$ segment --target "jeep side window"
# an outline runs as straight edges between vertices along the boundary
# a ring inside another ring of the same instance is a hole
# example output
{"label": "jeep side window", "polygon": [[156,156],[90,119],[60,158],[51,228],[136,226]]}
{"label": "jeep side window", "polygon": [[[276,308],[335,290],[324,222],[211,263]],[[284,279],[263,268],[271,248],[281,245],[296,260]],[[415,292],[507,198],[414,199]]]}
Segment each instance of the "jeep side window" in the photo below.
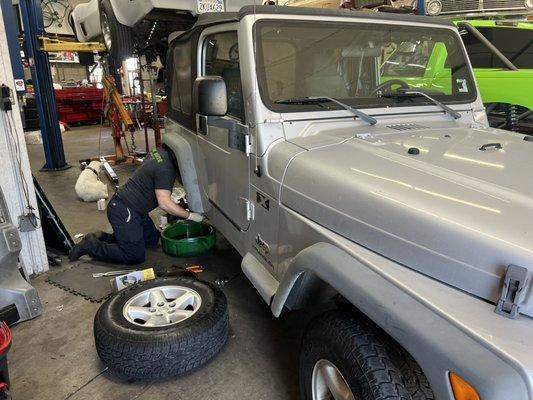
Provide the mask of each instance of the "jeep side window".
{"label": "jeep side window", "polygon": [[186,38],[173,44],[170,55],[171,69],[169,103],[169,116],[190,129],[194,129],[194,119],[192,109],[192,96],[191,43],[190,39]]}
{"label": "jeep side window", "polygon": [[236,31],[217,33],[206,37],[204,44],[204,74],[221,76],[224,80],[226,85],[228,104],[228,115],[238,119],[244,122],[244,108],[239,61],[238,40]]}

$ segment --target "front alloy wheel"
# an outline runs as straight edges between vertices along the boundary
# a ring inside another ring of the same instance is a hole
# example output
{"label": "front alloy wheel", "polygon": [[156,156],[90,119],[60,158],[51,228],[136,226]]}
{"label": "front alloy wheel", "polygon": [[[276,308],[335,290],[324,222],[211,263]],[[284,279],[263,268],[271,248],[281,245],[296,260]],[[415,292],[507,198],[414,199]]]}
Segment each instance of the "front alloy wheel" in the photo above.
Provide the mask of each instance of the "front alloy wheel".
{"label": "front alloy wheel", "polygon": [[386,347],[380,337],[372,326],[364,320],[357,319],[350,313],[334,309],[315,318],[310,324],[304,335],[300,359],[300,391],[303,400],[413,400],[405,386],[404,380],[397,366],[393,363]]}
{"label": "front alloy wheel", "polygon": [[315,365],[313,369],[312,382],[312,399],[315,400],[331,399],[340,400],[357,400],[353,394],[348,384],[339,369],[330,361],[325,359],[320,359]]}

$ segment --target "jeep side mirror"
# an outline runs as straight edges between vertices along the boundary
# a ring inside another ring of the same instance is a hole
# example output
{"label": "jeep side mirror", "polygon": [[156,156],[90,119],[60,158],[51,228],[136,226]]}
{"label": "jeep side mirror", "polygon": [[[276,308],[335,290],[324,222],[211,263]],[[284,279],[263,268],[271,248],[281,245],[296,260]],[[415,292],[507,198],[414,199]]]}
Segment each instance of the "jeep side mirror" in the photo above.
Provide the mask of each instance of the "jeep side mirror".
{"label": "jeep side mirror", "polygon": [[193,88],[193,98],[198,114],[206,116],[224,116],[227,112],[227,98],[226,85],[222,77],[218,76],[204,76],[196,78]]}

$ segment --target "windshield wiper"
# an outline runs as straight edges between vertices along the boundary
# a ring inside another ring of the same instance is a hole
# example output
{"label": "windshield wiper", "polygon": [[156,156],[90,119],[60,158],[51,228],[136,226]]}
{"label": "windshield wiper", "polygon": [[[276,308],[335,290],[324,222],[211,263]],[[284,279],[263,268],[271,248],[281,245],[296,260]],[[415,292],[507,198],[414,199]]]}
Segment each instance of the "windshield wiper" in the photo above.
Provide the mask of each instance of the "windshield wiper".
{"label": "windshield wiper", "polygon": [[351,106],[336,99],[330,97],[324,96],[318,97],[308,97],[296,98],[277,100],[274,102],[277,104],[294,104],[298,105],[313,104],[320,104],[330,102],[332,102],[351,112],[358,117],[366,122],[371,125],[375,125],[377,122],[377,120],[371,116]]}
{"label": "windshield wiper", "polygon": [[462,115],[458,112],[449,107],[426,93],[421,91],[406,89],[401,91],[401,89],[395,92],[389,92],[381,94],[381,97],[399,98],[418,97],[423,97],[429,100],[434,104],[439,107],[455,119],[459,119]]}

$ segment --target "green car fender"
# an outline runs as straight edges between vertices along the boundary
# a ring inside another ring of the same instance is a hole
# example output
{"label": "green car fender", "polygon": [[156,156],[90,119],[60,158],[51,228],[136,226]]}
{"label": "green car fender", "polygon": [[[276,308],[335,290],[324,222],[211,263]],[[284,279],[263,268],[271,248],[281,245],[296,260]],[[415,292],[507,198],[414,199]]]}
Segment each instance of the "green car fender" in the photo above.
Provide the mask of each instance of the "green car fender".
{"label": "green car fender", "polygon": [[520,70],[516,71],[497,69],[474,69],[474,72],[481,96],[484,104],[498,103],[513,104],[529,109],[533,109],[533,70]]}
{"label": "green car fender", "polygon": [[[484,104],[489,104],[500,103],[517,105],[529,109],[533,109],[533,69],[527,68],[520,68],[515,71],[503,68],[478,68],[474,67],[474,72],[481,96]],[[478,29],[505,30],[518,30],[521,36],[526,35],[532,36],[533,24],[525,22],[514,22],[506,23],[505,21],[485,20],[481,19],[479,20],[467,20],[469,24]],[[464,22],[461,20],[455,20],[455,25]],[[500,47],[499,50],[505,52],[506,49]]]}

